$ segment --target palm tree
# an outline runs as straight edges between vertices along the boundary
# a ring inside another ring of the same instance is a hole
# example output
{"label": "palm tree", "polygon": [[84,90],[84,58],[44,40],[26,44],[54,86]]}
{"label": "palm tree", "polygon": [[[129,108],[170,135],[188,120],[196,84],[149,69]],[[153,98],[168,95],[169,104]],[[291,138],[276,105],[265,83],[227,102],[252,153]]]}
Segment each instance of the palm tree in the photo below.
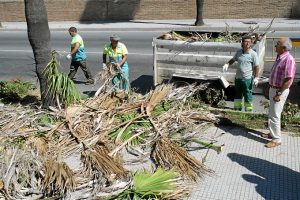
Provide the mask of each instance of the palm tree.
{"label": "palm tree", "polygon": [[204,0],[196,0],[197,14],[196,19],[195,26],[200,26],[204,25],[203,16],[203,12]]}
{"label": "palm tree", "polygon": [[51,59],[50,34],[48,23],[47,11],[43,0],[24,0],[25,8],[25,13],[27,24],[28,39],[32,47],[35,61],[36,69],[37,76],[40,84],[40,88],[42,103],[42,108],[47,108],[51,105],[55,105],[54,104],[53,98],[50,97],[48,92],[48,83],[47,78],[43,72],[45,68]]}

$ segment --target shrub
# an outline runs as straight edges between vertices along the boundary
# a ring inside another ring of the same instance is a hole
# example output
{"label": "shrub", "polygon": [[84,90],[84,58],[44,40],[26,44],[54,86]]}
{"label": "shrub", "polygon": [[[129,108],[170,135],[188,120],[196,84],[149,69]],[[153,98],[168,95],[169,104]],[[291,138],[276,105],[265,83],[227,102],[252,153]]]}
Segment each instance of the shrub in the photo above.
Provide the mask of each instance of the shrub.
{"label": "shrub", "polygon": [[35,87],[32,83],[28,82],[22,81],[19,79],[13,79],[15,80],[7,81],[1,81],[0,84],[0,97],[4,103],[14,102],[18,102],[19,101],[28,94],[29,90],[31,90],[35,88]]}
{"label": "shrub", "polygon": [[297,113],[299,112],[299,108],[297,104],[295,104],[291,103],[288,99],[286,103],[285,103],[283,111],[281,117],[281,123],[282,127],[288,126],[286,125],[290,123],[291,123],[296,114]]}

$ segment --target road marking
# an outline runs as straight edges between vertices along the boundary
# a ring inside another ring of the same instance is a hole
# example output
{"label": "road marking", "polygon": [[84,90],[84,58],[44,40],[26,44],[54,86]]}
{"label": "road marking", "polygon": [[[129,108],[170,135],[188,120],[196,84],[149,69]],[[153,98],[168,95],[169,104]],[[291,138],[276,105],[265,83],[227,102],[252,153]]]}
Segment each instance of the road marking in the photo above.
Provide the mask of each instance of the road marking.
{"label": "road marking", "polygon": [[0,50],[0,52],[32,52],[32,50]]}
{"label": "road marking", "polygon": [[[0,52],[19,52],[32,53],[32,50],[0,50]],[[129,55],[138,55],[147,56],[151,56],[154,54],[150,53],[141,53],[133,52],[129,52]],[[104,52],[100,51],[98,52],[90,51],[85,52],[88,54],[98,54],[100,55]],[[69,53],[65,51],[56,51],[60,54],[62,55],[66,55]]]}

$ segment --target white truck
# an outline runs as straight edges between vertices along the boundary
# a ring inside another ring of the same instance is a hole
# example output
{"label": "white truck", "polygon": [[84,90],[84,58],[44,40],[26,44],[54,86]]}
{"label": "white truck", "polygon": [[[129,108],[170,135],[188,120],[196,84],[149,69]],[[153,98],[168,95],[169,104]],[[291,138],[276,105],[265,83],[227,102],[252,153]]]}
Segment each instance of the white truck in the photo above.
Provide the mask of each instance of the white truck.
{"label": "white truck", "polygon": [[[173,40],[169,40],[153,38],[152,46],[153,44],[154,85],[157,85],[167,81],[182,80],[189,82],[211,82],[213,87],[216,87],[222,91],[221,93],[223,96],[225,91],[229,88],[234,87],[234,82],[236,71],[235,63],[234,65],[229,67],[227,72],[222,72],[222,66],[226,63],[233,57],[237,50],[241,48],[241,42],[232,42],[228,41],[222,42],[216,42],[198,41],[192,42]],[[251,48],[257,52],[259,60],[259,75],[262,75],[264,68],[264,61],[266,36],[262,36]],[[260,77],[260,83],[267,82],[268,78]]]}

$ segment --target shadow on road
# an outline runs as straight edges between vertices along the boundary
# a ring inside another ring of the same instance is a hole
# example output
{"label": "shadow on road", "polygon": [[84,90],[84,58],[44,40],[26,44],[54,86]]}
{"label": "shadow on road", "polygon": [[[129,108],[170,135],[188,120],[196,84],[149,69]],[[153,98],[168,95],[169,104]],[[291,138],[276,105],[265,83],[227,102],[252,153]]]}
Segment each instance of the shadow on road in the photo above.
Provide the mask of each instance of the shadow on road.
{"label": "shadow on road", "polygon": [[94,96],[96,92],[97,91],[83,91],[83,94],[87,95],[89,97],[94,97]]}
{"label": "shadow on road", "polygon": [[147,75],[143,75],[141,76],[135,80],[131,82],[131,88],[134,88],[136,92],[143,94],[143,95],[147,93],[152,89],[154,89],[153,82],[153,76]]}
{"label": "shadow on road", "polygon": [[229,153],[228,156],[232,161],[237,163],[254,173],[255,174],[242,174],[243,179],[249,182],[256,184],[256,190],[263,198],[267,200],[276,199],[280,200],[295,199],[300,199],[300,173],[291,169],[287,167],[270,162],[262,159],[235,153]]}
{"label": "shadow on road", "polygon": [[85,84],[87,82],[85,81],[78,80],[74,80],[72,81],[76,84]]}

